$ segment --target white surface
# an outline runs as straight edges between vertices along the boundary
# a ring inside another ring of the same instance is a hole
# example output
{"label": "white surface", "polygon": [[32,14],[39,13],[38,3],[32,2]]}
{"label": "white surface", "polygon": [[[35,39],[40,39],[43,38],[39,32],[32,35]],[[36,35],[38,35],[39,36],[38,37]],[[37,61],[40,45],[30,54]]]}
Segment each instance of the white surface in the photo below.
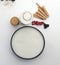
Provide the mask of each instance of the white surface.
{"label": "white surface", "polygon": [[32,28],[26,27],[28,28],[23,28],[16,32],[14,36],[13,35],[12,43],[12,47],[16,54],[21,57],[26,58],[31,58],[36,57],[39,53],[40,55],[40,51],[41,52],[43,48],[44,42],[43,38],[39,31],[36,30]]}
{"label": "white surface", "polygon": [[[0,5],[0,65],[60,65],[60,29],[59,31],[60,25],[60,0],[16,0],[16,4],[14,6],[8,7],[4,6],[6,7],[2,6],[2,8]],[[50,14],[50,18],[45,21],[45,22],[50,24],[50,27],[48,29],[44,30],[43,27],[44,26],[37,26],[37,28],[41,30],[45,37],[46,41],[46,46],[44,51],[43,54],[36,59],[28,61],[20,59],[15,56],[11,50],[10,45],[10,39],[14,31],[21,26],[23,25],[16,26],[18,27],[13,27],[10,23],[10,18],[14,16],[16,16],[20,17],[20,15],[22,11],[26,11],[27,10],[32,12],[33,14],[37,9],[35,8],[37,8],[35,4],[37,2],[41,4],[41,5],[45,5]]]}

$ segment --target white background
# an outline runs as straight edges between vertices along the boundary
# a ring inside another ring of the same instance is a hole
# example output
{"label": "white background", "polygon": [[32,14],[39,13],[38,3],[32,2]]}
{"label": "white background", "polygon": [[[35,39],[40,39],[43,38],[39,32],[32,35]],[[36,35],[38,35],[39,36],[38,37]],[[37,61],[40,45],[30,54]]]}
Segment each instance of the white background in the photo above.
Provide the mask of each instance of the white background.
{"label": "white background", "polygon": [[[0,5],[0,65],[60,65],[60,0],[16,0],[15,4],[13,5],[15,6],[10,6],[10,7],[8,6],[4,6]],[[42,32],[45,37],[46,43],[45,49],[41,56],[40,56],[37,58],[33,60],[27,61],[28,60],[23,60],[16,57],[11,50],[10,45],[10,39],[12,35],[15,30],[22,26],[23,25],[19,25],[15,27],[10,24],[10,18],[14,16],[16,16],[20,18],[20,16],[21,12],[25,11],[29,11],[33,13],[37,10],[37,7],[35,3],[37,2],[41,5],[44,5],[47,9],[50,15],[50,17],[48,19],[43,22],[51,24],[50,25],[50,27],[46,29],[43,28],[43,26],[34,26],[37,28]]]}

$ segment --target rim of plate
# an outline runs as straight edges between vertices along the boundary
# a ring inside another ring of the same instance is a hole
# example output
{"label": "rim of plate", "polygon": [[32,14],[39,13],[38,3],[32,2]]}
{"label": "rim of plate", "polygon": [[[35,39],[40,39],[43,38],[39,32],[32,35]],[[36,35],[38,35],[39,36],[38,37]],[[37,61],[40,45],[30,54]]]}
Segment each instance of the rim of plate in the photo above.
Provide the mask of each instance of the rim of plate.
{"label": "rim of plate", "polygon": [[[44,36],[41,32],[41,31],[34,27],[30,26],[25,26],[18,28],[13,34],[10,41],[10,45],[13,52],[16,56],[22,59],[29,60],[35,59],[36,58],[41,55],[44,50],[45,46],[45,40]],[[32,28],[38,31],[41,35],[43,39],[43,47],[40,53],[34,57],[30,58],[25,58],[18,55],[14,50],[12,45],[12,41],[14,34],[18,31],[23,28],[28,28],[26,27]]]}

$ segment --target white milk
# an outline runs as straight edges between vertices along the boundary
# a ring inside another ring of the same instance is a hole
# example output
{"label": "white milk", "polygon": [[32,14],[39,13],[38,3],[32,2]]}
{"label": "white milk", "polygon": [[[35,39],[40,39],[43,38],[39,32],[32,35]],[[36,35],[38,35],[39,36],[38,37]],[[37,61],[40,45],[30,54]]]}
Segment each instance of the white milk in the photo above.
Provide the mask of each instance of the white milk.
{"label": "white milk", "polygon": [[27,12],[26,12],[23,14],[23,18],[27,21],[29,21],[30,20],[32,16],[31,13]]}
{"label": "white milk", "polygon": [[30,24],[32,22],[33,18],[33,17],[32,13],[31,13],[27,11],[22,13],[20,18],[21,22],[21,23],[26,24]]}
{"label": "white milk", "polygon": [[37,56],[41,51],[43,47],[43,39],[40,33],[36,30],[32,28],[28,28],[30,27],[21,29],[15,33],[15,34],[12,41],[12,46],[16,54],[20,56],[20,57],[27,58],[31,58]]}

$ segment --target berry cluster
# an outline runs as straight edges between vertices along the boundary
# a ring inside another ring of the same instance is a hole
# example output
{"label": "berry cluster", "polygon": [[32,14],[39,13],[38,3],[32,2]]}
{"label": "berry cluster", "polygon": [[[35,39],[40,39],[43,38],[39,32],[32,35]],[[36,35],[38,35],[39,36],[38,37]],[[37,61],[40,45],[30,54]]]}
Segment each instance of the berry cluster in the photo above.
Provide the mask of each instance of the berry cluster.
{"label": "berry cluster", "polygon": [[32,21],[32,25],[44,25],[44,28],[45,30],[48,26],[49,28],[49,24],[47,24],[41,21],[42,22],[38,21]]}

